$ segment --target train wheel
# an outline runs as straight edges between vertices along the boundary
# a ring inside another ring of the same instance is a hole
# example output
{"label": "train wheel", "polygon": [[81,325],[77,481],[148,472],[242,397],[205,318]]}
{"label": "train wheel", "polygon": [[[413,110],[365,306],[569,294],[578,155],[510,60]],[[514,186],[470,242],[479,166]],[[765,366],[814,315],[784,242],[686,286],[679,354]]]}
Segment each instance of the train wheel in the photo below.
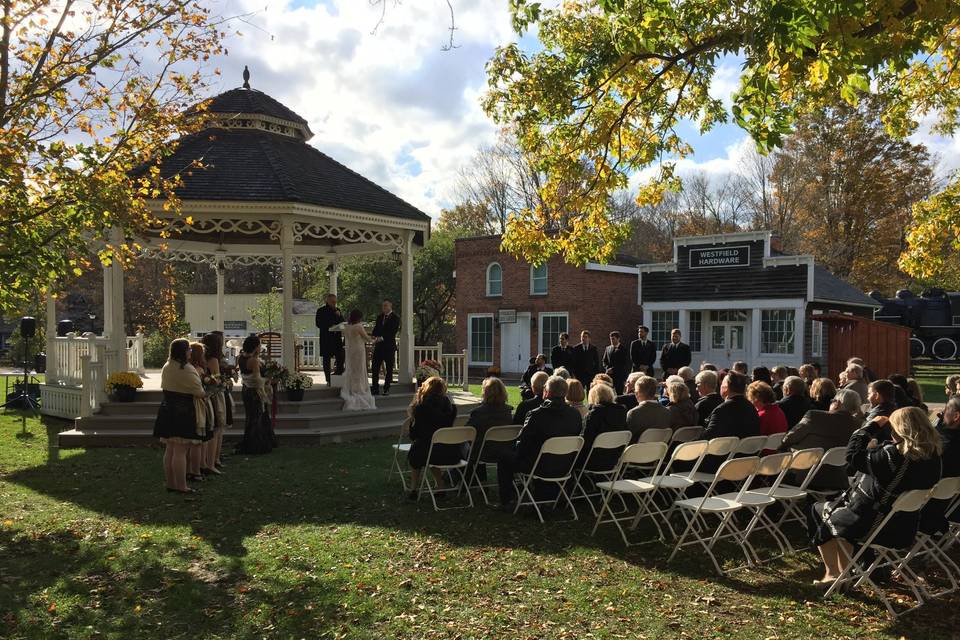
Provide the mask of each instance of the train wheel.
{"label": "train wheel", "polygon": [[926,350],[924,342],[920,339],[916,337],[911,337],[910,342],[910,349],[912,358],[917,358],[922,356],[925,354]]}
{"label": "train wheel", "polygon": [[951,338],[941,337],[934,342],[931,347],[931,352],[934,357],[940,360],[951,360],[956,357],[958,350],[958,346]]}

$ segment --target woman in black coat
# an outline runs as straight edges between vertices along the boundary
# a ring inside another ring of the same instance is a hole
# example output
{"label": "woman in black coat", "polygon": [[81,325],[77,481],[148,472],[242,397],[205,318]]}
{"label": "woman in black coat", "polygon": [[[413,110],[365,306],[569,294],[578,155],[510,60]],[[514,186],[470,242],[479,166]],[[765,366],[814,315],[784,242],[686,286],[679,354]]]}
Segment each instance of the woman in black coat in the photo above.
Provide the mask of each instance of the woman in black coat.
{"label": "woman in black coat", "polygon": [[[579,468],[583,466],[597,436],[607,432],[626,430],[626,407],[615,402],[615,393],[611,386],[601,383],[596,383],[591,387],[588,397],[588,412],[584,419],[583,446],[575,466]],[[591,458],[591,468],[608,468],[614,465],[622,451],[606,450],[601,456],[598,451]]]}
{"label": "woman in black coat", "polygon": [[[424,381],[418,390],[408,410],[411,421],[409,432],[411,445],[408,455],[408,461],[411,467],[411,480],[413,489],[409,495],[410,499],[417,499],[422,470],[426,464],[430,450],[433,434],[439,429],[453,426],[457,411],[456,407],[447,395],[447,386],[441,377],[433,376]],[[436,445],[432,462],[439,464],[454,464],[462,459],[464,452],[460,445]],[[443,488],[442,473],[434,468],[434,476],[438,487]]]}
{"label": "woman in black coat", "polygon": [[[466,474],[469,479],[480,451],[480,444],[483,440],[487,430],[492,427],[511,425],[513,407],[507,403],[507,390],[504,384],[498,377],[488,377],[482,382],[481,404],[471,411],[466,424],[476,429],[476,435],[475,446],[470,453],[470,464]],[[491,460],[497,457],[495,447],[506,443],[491,443],[486,446],[486,459]],[[480,464],[476,470],[481,481],[486,479],[486,464]]]}
{"label": "woman in black coat", "polygon": [[[825,577],[814,584],[828,585],[839,577],[854,554],[853,544],[867,537],[875,525],[886,516],[895,500],[905,491],[932,488],[941,477],[941,439],[922,410],[913,406],[895,411],[889,418],[877,418],[852,434],[846,456],[848,468],[862,473],[859,482],[836,500],[816,503],[810,507],[808,522],[811,539],[818,547],[825,565]],[[910,546],[916,533],[919,517],[917,513],[894,516],[878,536],[876,542],[895,548]],[[886,432],[891,434],[894,441],[878,444]]]}

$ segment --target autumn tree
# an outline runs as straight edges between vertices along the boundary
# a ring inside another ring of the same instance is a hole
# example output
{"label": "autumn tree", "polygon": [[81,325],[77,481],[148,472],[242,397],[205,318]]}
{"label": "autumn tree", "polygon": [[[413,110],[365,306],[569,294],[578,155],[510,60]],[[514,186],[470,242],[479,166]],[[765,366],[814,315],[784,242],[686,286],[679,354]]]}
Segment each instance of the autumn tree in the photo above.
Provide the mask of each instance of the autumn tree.
{"label": "autumn tree", "polygon": [[0,5],[0,207],[0,270],[6,279],[0,291],[0,313],[12,311],[29,299],[29,292],[85,268],[92,253],[106,263],[124,247],[105,247],[106,232],[111,226],[133,231],[151,219],[146,200],[166,198],[174,211],[178,205],[173,195],[176,179],[162,179],[155,170],[133,179],[128,170],[172,150],[171,140],[191,129],[182,113],[203,89],[207,79],[198,69],[209,56],[220,53],[221,32],[205,6],[188,0],[130,0],[122,3],[100,0],[50,2],[46,0],[1,0]]}
{"label": "autumn tree", "polygon": [[448,232],[463,236],[478,236],[494,234],[502,231],[490,222],[493,218],[487,206],[468,201],[442,210],[436,224],[436,230],[443,232]]}
{"label": "autumn tree", "polygon": [[[657,165],[656,174],[637,194],[641,206],[659,201],[667,191],[680,188],[674,161],[693,152],[678,125],[692,121],[701,133],[731,119],[748,132],[763,153],[777,147],[792,130],[798,116],[832,104],[838,96],[851,105],[871,89],[884,97],[882,118],[890,134],[903,138],[914,130],[920,117],[936,115],[939,132],[953,132],[960,116],[960,4],[947,0],[866,0],[859,2],[822,2],[818,0],[778,0],[732,3],[722,0],[567,0],[555,9],[544,9],[539,2],[511,0],[514,27],[519,34],[535,27],[541,46],[529,53],[515,43],[500,48],[488,65],[489,91],[484,100],[485,109],[498,122],[515,130],[521,147],[547,179],[540,190],[543,204],[523,211],[510,220],[503,246],[523,258],[541,260],[558,252],[572,263],[610,259],[625,234],[624,225],[610,221],[608,195],[626,186],[629,174]],[[741,57],[740,85],[730,111],[708,91],[717,69],[726,55]],[[918,216],[925,228],[935,220],[960,221],[955,205],[959,194],[956,182],[930,204],[930,217]]]}

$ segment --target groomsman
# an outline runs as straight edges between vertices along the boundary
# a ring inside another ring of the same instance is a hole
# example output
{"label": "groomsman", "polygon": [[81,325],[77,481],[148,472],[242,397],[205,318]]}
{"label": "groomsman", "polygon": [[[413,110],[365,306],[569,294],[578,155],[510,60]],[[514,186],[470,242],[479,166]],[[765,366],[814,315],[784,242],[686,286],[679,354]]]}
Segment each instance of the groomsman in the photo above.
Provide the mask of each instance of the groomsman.
{"label": "groomsman", "polygon": [[336,305],[338,297],[330,292],[325,299],[326,304],[317,310],[315,321],[319,331],[319,351],[322,358],[322,367],[329,387],[331,383],[331,360],[335,359],[336,363],[335,370],[335,375],[342,375],[345,367],[343,338],[341,331],[330,331],[330,328],[344,322],[344,316]]}
{"label": "groomsman", "polygon": [[614,382],[614,389],[619,390],[623,389],[626,379],[630,372],[631,368],[631,361],[629,353],[625,345],[621,343],[619,331],[609,333],[610,345],[606,347],[603,357],[602,364],[606,373],[612,377]]}
{"label": "groomsman", "polygon": [[657,356],[656,346],[653,341],[648,339],[649,331],[648,327],[642,325],[638,327],[638,339],[633,341],[630,346],[630,354],[633,372],[641,372],[649,376],[653,376],[654,372],[653,364],[655,364]]}
{"label": "groomsman", "polygon": [[559,344],[553,347],[551,351],[551,363],[554,370],[558,368],[564,367],[573,374],[573,347],[569,345],[569,334],[564,332],[559,335]]}
{"label": "groomsman", "polygon": [[600,360],[599,353],[596,346],[591,344],[589,331],[585,330],[581,332],[581,343],[573,348],[573,370],[570,372],[584,385],[585,389],[588,388],[593,378],[596,374],[601,372]]}
{"label": "groomsman", "polygon": [[400,327],[400,320],[398,315],[393,312],[391,300],[385,299],[382,304],[382,312],[377,316],[372,334],[375,339],[375,344],[372,357],[372,386],[371,391],[372,395],[380,395],[379,378],[381,365],[385,365],[385,375],[383,387],[383,395],[388,397],[393,375],[395,356],[397,349],[396,337]]}
{"label": "groomsman", "polygon": [[661,355],[660,362],[663,373],[664,379],[670,375],[676,374],[681,367],[689,366],[692,359],[690,348],[686,343],[681,342],[681,332],[679,328],[674,328],[671,333],[671,342],[663,347]]}

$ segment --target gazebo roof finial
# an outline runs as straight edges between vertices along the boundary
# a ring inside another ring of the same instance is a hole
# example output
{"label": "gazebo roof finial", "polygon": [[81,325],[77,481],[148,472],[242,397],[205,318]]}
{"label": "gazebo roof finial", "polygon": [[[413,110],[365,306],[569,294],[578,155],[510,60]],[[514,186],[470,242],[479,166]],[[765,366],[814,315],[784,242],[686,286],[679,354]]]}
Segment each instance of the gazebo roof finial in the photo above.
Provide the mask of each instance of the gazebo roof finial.
{"label": "gazebo roof finial", "polygon": [[244,79],[243,88],[246,89],[251,89],[249,81],[250,77],[250,72],[246,64],[243,71],[243,81]]}

